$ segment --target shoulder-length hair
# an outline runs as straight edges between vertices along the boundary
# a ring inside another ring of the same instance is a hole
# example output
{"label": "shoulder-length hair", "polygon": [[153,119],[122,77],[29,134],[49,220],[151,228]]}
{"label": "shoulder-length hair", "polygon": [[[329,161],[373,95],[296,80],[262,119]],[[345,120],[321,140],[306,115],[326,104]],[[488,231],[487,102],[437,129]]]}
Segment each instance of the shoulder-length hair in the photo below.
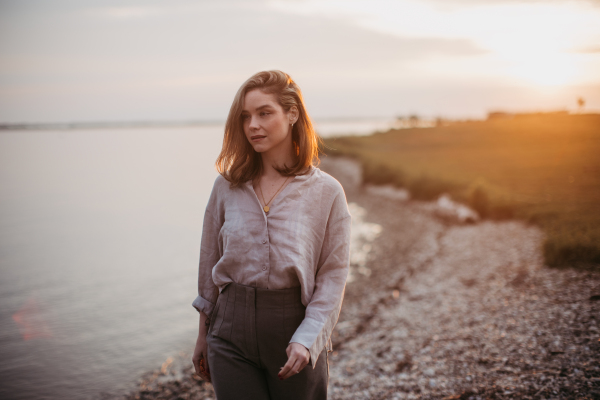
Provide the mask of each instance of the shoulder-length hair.
{"label": "shoulder-length hair", "polygon": [[310,167],[319,164],[318,151],[320,139],[315,132],[312,122],[305,107],[301,90],[288,74],[278,70],[259,72],[250,77],[237,91],[226,122],[222,149],[216,161],[217,171],[227,179],[232,187],[237,187],[249,180],[257,178],[262,172],[263,168],[261,154],[255,151],[247,139],[243,129],[242,114],[245,95],[251,90],[258,89],[266,93],[274,94],[283,110],[287,112],[295,105],[298,111],[298,119],[292,127],[292,142],[298,162],[291,166],[275,166],[276,170],[285,176],[302,175],[310,171]]}

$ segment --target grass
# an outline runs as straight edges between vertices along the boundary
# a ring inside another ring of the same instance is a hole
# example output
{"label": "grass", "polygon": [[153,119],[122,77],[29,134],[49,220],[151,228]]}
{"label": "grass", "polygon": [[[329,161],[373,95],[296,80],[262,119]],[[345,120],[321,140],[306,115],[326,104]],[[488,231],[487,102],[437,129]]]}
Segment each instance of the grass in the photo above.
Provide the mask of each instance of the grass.
{"label": "grass", "polygon": [[546,234],[543,250],[546,262],[549,266],[600,269],[600,115],[521,114],[509,119],[450,123],[446,126],[397,130],[361,137],[341,137],[325,139],[324,153],[332,156],[343,155],[355,158],[362,163],[365,182],[376,184],[392,184],[409,189],[413,197],[419,199],[433,199],[446,192],[455,199],[471,206],[485,218],[499,219],[519,218],[541,226]]}

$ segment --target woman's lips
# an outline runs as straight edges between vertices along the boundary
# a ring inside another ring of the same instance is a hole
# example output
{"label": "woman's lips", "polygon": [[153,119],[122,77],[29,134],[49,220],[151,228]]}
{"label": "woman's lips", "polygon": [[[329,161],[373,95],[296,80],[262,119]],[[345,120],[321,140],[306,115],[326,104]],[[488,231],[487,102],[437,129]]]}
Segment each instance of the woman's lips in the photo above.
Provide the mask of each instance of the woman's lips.
{"label": "woman's lips", "polygon": [[254,135],[256,136],[251,136],[251,140],[254,141],[258,141],[266,137],[267,136],[261,135]]}

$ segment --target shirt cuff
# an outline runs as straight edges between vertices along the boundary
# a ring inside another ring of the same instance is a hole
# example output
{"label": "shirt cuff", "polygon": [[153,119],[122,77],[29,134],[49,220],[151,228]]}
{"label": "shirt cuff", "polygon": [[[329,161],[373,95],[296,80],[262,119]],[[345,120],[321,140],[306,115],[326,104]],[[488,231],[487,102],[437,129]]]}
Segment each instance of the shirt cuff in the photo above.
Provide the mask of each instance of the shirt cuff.
{"label": "shirt cuff", "polygon": [[197,296],[195,300],[193,301],[192,306],[197,310],[206,314],[208,318],[210,318],[212,313],[215,306],[216,305],[212,303],[200,296]]}
{"label": "shirt cuff", "polygon": [[292,337],[290,343],[295,342],[303,345],[309,350],[310,356],[310,362],[313,368],[315,367],[317,360],[324,347],[329,343],[329,335],[333,326],[329,326],[330,324],[317,321],[309,318],[305,318],[300,325]]}

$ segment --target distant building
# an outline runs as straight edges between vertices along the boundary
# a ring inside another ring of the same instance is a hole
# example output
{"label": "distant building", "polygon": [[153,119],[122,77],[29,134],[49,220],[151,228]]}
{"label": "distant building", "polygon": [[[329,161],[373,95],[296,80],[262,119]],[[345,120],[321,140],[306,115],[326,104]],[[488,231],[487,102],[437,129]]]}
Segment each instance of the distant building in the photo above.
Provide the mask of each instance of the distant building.
{"label": "distant building", "polygon": [[568,116],[570,112],[563,110],[558,111],[538,112],[529,112],[513,113],[498,111],[488,113],[487,120],[501,120],[512,119],[516,118],[519,119],[535,117],[561,117]]}
{"label": "distant building", "polygon": [[513,118],[515,114],[511,113],[498,111],[493,111],[495,112],[488,112],[487,120],[498,120],[511,119]]}

